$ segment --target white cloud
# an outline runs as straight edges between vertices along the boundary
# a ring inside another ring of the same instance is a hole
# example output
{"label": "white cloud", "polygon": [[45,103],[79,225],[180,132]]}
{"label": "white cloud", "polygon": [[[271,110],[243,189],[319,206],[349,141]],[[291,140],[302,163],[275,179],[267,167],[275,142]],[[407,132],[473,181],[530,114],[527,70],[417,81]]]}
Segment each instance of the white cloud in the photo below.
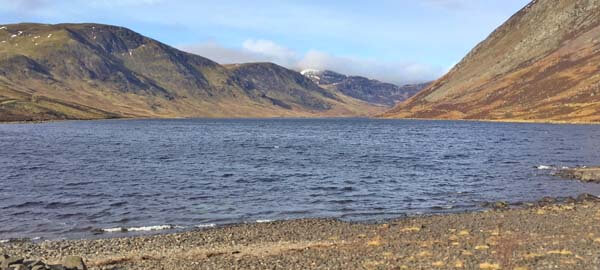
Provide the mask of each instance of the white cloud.
{"label": "white cloud", "polygon": [[249,62],[272,61],[276,61],[276,59],[270,58],[258,53],[250,51],[243,49],[236,49],[224,47],[217,43],[212,41],[203,43],[191,45],[181,46],[180,49],[203,56],[222,64],[242,63]]}
{"label": "white cloud", "polygon": [[313,50],[306,53],[302,59],[297,63],[297,67],[301,69],[310,68],[324,70],[326,69],[350,75],[357,75],[400,84],[418,82],[429,81],[441,76],[444,70],[441,68],[436,68],[425,64],[405,62],[392,62],[378,61],[371,59],[335,56],[321,51]]}
{"label": "white cloud", "polygon": [[284,65],[289,65],[295,62],[297,57],[295,52],[289,49],[279,45],[271,41],[267,40],[256,40],[250,39],[243,42],[242,46],[245,51],[258,55],[262,55],[266,59],[270,59]]}
{"label": "white cloud", "polygon": [[300,70],[309,68],[323,70],[331,70],[349,75],[356,75],[399,84],[428,81],[441,76],[445,69],[418,63],[402,62],[385,62],[362,58],[337,56],[318,50],[311,50],[302,54],[268,40],[251,40],[243,42],[241,48],[227,48],[215,42],[209,42],[188,46],[180,46],[183,50],[203,56],[223,64],[254,62],[272,62],[293,69]]}

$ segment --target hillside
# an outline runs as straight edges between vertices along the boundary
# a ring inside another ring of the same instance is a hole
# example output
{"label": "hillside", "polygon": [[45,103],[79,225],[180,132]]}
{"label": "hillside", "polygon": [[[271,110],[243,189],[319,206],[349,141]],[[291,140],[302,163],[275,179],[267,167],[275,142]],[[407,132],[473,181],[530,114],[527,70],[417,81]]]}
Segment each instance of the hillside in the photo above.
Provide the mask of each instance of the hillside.
{"label": "hillside", "polygon": [[384,106],[392,107],[398,103],[403,101],[409,98],[427,86],[430,83],[410,84],[399,86],[389,83],[385,83],[380,81],[359,76],[348,76],[335,72],[327,70],[322,71],[309,69],[301,72],[304,75],[312,80],[320,86],[329,89],[333,89],[353,98]]}
{"label": "hillside", "polygon": [[458,64],[446,75],[406,102],[386,113],[384,117],[403,118],[478,119],[522,121],[560,121],[577,122],[600,121],[600,0],[535,0],[522,9],[496,30],[484,41],[477,46]]}
{"label": "hillside", "polygon": [[[0,121],[67,119],[88,119],[130,117],[274,117],[285,116],[304,117],[327,116],[356,116],[383,112],[382,108],[318,87],[313,83],[301,82],[291,83],[303,76],[298,73],[272,64],[254,64],[246,67],[269,67],[255,70],[226,67],[203,57],[184,52],[121,27],[95,24],[16,24],[0,26]],[[265,70],[277,70],[271,74]]]}

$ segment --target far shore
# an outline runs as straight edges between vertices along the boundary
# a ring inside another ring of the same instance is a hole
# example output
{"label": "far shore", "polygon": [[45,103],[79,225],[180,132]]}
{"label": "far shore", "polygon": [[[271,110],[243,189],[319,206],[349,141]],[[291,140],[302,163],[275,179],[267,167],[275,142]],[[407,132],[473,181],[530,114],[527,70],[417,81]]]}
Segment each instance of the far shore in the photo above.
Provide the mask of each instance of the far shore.
{"label": "far shore", "polygon": [[577,198],[556,202],[549,198],[522,208],[509,209],[507,205],[499,204],[497,210],[403,218],[375,224],[353,223],[327,219],[308,219],[236,225],[168,234],[91,240],[72,240],[33,242],[13,242],[0,244],[0,254],[40,259],[50,263],[57,262],[70,255],[83,257],[89,269],[522,269],[596,269],[600,263],[600,203],[598,198],[591,196],[581,196]]}
{"label": "far shore", "polygon": [[600,121],[574,121],[552,120],[540,120],[510,119],[453,119],[431,118],[394,118],[374,116],[355,116],[349,117],[345,116],[335,117],[328,116],[318,117],[284,117],[275,116],[271,117],[168,117],[164,118],[148,117],[134,117],[112,118],[86,119],[62,119],[42,120],[20,121],[0,121],[0,124],[38,124],[60,122],[83,121],[121,120],[170,120],[193,119],[212,119],[216,120],[223,119],[348,119],[359,118],[379,120],[408,120],[431,121],[453,121],[476,122],[507,123],[538,124],[572,125],[599,125]]}

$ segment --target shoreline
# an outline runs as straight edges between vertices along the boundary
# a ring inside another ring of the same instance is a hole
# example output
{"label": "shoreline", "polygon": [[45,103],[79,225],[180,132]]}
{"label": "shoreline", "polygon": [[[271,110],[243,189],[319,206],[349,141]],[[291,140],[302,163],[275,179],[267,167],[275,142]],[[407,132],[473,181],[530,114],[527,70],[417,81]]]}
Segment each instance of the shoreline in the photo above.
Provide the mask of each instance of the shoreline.
{"label": "shoreline", "polygon": [[224,223],[209,223],[190,225],[166,223],[167,224],[145,224],[117,227],[95,228],[90,231],[86,234],[80,234],[80,236],[65,236],[57,238],[48,238],[44,236],[28,237],[24,236],[4,238],[0,238],[0,245],[10,243],[36,243],[62,241],[78,241],[144,237],[160,235],[178,234],[200,230],[215,229],[221,229],[229,227],[250,225],[266,223],[287,222],[292,222],[302,220],[329,220],[352,224],[363,225],[368,225],[379,224],[413,218],[425,218],[435,216],[458,215],[472,213],[479,213],[496,210],[517,210],[549,205],[547,204],[561,204],[589,200],[596,200],[600,203],[600,194],[597,196],[591,194],[583,193],[575,197],[571,196],[563,197],[545,197],[531,201],[484,201],[470,208],[431,208],[423,212],[404,213],[394,216],[382,218],[354,220],[345,220],[341,218],[333,217],[309,217],[311,216],[283,219],[262,219]]}
{"label": "shoreline", "polygon": [[446,121],[469,122],[494,123],[528,124],[540,124],[563,125],[600,125],[600,121],[596,122],[588,121],[536,120],[504,119],[452,119],[430,118],[396,118],[373,116],[364,116],[348,117],[344,116],[336,117],[327,116],[319,117],[282,117],[274,116],[272,117],[167,117],[163,118],[149,117],[133,117],[111,118],[85,119],[72,119],[50,120],[20,121],[0,121],[0,125],[5,124],[38,124],[62,122],[96,121],[113,120],[183,120],[200,119],[223,120],[250,119],[254,119],[258,120],[263,119],[267,120],[276,119],[361,119],[384,120],[409,120],[432,121]]}
{"label": "shoreline", "polygon": [[513,209],[501,204],[495,209],[473,212],[413,216],[372,223],[346,222],[333,219],[304,219],[230,225],[172,233],[80,240],[62,240],[35,242],[9,242],[0,244],[0,254],[30,258],[40,258],[49,263],[59,262],[68,256],[82,256],[90,269],[245,269],[249,268],[302,269],[322,268],[327,269],[498,269],[593,269],[600,261],[600,200],[595,197],[582,195],[577,199],[565,199],[561,201],[546,198],[531,206]]}

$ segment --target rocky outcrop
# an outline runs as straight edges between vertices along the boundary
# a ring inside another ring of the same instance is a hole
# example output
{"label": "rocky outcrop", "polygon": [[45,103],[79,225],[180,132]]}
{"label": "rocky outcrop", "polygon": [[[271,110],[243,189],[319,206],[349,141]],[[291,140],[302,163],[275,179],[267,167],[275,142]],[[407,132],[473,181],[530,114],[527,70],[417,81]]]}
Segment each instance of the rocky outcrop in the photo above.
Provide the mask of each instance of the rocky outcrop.
{"label": "rocky outcrop", "polygon": [[556,175],[566,178],[579,180],[585,182],[596,182],[600,183],[600,167],[580,167],[576,168],[571,168],[559,170]]}
{"label": "rocky outcrop", "polygon": [[24,258],[16,256],[0,255],[0,270],[87,270],[87,267],[81,257],[73,256],[67,256],[61,264],[47,264],[40,260],[25,260]]}

